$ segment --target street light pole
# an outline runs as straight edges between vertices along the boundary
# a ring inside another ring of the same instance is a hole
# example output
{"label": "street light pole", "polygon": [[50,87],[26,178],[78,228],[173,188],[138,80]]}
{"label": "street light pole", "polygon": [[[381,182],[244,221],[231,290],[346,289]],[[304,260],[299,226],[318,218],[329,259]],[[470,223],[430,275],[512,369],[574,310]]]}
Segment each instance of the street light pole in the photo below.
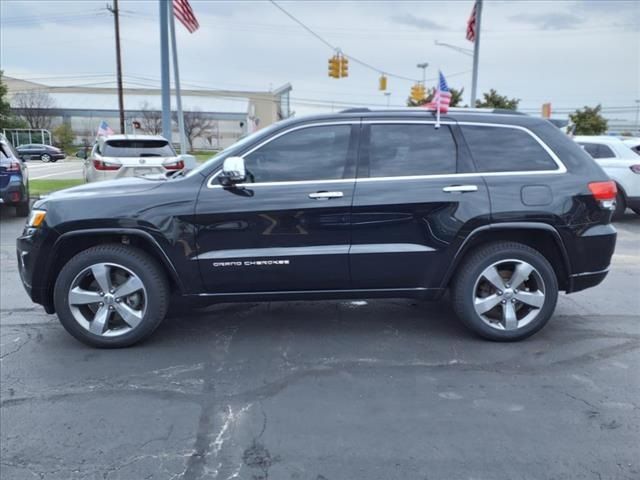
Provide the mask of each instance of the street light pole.
{"label": "street light pole", "polygon": [[168,5],[167,0],[159,0],[160,34],[161,68],[162,109],[162,134],[171,144],[172,140],[172,130],[170,108],[171,108],[170,97],[169,43],[168,25]]}
{"label": "street light pole", "polygon": [[423,63],[421,63],[417,64],[417,68],[419,68],[423,70],[422,77],[422,85],[425,85],[426,79],[426,69],[429,65],[428,61]]}

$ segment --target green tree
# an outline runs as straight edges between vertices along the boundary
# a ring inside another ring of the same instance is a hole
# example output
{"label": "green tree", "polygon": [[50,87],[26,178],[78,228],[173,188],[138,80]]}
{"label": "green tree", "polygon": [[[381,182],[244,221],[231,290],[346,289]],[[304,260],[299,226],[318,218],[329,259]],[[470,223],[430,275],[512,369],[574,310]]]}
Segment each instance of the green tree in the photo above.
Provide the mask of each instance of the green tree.
{"label": "green tree", "polygon": [[575,134],[580,135],[599,135],[605,133],[608,127],[608,122],[601,114],[601,105],[599,104],[593,108],[586,106],[581,110],[579,108],[575,113],[568,115],[575,126]]}
{"label": "green tree", "polygon": [[506,96],[500,95],[495,89],[491,89],[488,93],[483,93],[483,100],[476,100],[476,107],[483,108],[491,108],[513,110],[517,110],[520,99],[515,98],[511,98],[511,99]]}
{"label": "green tree", "polygon": [[53,135],[55,143],[65,152],[69,153],[73,146],[75,135],[70,125],[66,123],[63,123],[57,127],[53,131]]}
{"label": "green tree", "polygon": [[7,98],[7,86],[2,80],[2,75],[3,73],[0,69],[0,130],[12,128],[27,128],[26,122],[14,116],[9,102]]}
{"label": "green tree", "polygon": [[[432,101],[435,94],[435,87],[428,90],[426,97],[422,100],[417,102],[409,97],[407,101],[407,106],[414,107],[424,105]],[[454,107],[459,106],[462,100],[462,96],[464,91],[464,87],[459,90],[455,88],[450,88],[451,98],[450,103],[450,107]]]}

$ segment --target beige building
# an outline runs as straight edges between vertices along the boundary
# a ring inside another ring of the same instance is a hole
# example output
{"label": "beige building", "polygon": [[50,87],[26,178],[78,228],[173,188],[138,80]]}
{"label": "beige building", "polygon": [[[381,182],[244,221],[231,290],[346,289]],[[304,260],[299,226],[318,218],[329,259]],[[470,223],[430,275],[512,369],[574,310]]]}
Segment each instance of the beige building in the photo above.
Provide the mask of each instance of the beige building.
{"label": "beige building", "polygon": [[[193,139],[193,149],[217,149],[224,148],[233,143],[240,137],[291,115],[290,102],[291,85],[287,84],[272,91],[241,91],[198,89],[182,89],[183,108],[186,114],[198,119],[206,125],[205,133]],[[8,97],[12,107],[17,108],[16,93],[46,92],[53,103],[46,108],[46,114],[51,117],[51,129],[64,122],[72,127],[78,144],[93,143],[98,126],[104,119],[115,132],[119,131],[119,119],[117,89],[112,87],[86,86],[54,86],[3,76],[3,80],[8,88]],[[133,88],[125,87],[124,92],[125,120],[127,133],[133,132],[133,121],[141,122],[141,130],[159,134],[161,91],[155,88]],[[172,142],[179,143],[177,125],[174,120]],[[175,93],[172,89],[172,108],[175,109]]]}

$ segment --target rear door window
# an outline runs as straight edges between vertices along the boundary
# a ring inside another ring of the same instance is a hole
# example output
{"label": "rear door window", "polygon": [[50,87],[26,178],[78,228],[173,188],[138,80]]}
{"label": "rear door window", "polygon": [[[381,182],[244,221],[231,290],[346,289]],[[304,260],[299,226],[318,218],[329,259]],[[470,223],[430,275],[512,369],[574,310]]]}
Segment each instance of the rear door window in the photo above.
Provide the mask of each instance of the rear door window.
{"label": "rear door window", "polygon": [[376,177],[417,176],[455,173],[457,164],[457,147],[449,127],[445,124],[436,129],[433,124],[373,124],[370,128],[369,167],[369,177]]}
{"label": "rear door window", "polygon": [[518,128],[477,125],[462,125],[461,130],[474,160],[478,172],[512,172],[557,170],[558,166],[550,155],[536,139],[526,131]]}
{"label": "rear door window", "polygon": [[609,146],[602,144],[593,143],[579,142],[582,147],[590,154],[592,158],[596,159],[611,158],[615,158],[615,154]]}
{"label": "rear door window", "polygon": [[108,157],[170,157],[175,156],[175,152],[170,144],[165,140],[111,140],[104,143],[102,155]]}

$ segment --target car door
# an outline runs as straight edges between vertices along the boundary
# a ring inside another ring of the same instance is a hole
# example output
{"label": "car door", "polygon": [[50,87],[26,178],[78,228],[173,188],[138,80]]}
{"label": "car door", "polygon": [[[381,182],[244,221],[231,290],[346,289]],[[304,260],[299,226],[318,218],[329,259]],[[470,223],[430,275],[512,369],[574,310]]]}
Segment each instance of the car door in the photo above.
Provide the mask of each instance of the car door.
{"label": "car door", "polygon": [[357,289],[391,289],[426,290],[439,287],[446,271],[466,232],[488,219],[490,208],[487,190],[482,178],[473,172],[468,153],[460,140],[455,122],[444,120],[438,129],[433,122],[403,120],[387,121],[364,121],[359,167],[352,212],[352,246],[350,250],[350,264],[353,286]]}
{"label": "car door", "polygon": [[243,152],[247,175],[246,182],[229,187],[220,185],[214,172],[200,192],[197,205],[198,241],[197,259],[205,287],[209,293],[331,290],[347,288],[349,284],[349,269],[348,260],[350,211],[354,188],[359,121],[295,126],[276,134]]}

